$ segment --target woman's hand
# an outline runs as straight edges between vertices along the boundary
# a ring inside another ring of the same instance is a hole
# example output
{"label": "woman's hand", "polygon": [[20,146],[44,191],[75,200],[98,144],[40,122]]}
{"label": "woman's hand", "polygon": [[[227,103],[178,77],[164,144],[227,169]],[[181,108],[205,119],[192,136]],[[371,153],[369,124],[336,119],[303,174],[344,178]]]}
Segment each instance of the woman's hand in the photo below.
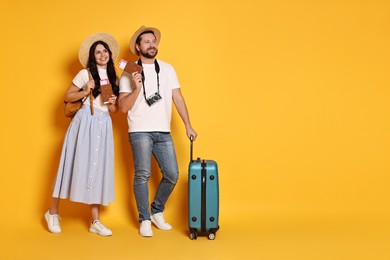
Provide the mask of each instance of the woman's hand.
{"label": "woman's hand", "polygon": [[116,99],[118,98],[114,95],[110,95],[112,96],[108,99],[108,105],[115,105],[116,103]]}
{"label": "woman's hand", "polygon": [[94,89],[95,85],[95,81],[92,79],[90,80],[89,80],[84,88],[84,91],[86,94],[87,95]]}
{"label": "woman's hand", "polygon": [[113,95],[112,94],[108,101],[108,108],[110,112],[116,112],[117,110],[116,102],[117,98],[117,96]]}

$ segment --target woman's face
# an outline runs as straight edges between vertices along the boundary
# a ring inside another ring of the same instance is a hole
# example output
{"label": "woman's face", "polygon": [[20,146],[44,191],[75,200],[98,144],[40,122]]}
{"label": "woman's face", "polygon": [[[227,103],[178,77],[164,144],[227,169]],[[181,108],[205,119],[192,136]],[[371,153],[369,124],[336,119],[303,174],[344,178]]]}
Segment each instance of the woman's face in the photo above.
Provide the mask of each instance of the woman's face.
{"label": "woman's face", "polygon": [[95,51],[94,53],[96,62],[98,66],[102,66],[105,67],[109,61],[109,59],[110,59],[108,50],[101,44],[98,44],[96,47]]}

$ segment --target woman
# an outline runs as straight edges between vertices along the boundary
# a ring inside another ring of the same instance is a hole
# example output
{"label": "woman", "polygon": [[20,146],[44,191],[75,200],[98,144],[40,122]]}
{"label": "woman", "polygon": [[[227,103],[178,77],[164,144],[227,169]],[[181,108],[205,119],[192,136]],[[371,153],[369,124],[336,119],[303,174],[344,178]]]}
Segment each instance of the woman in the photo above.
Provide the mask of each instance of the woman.
{"label": "woman", "polygon": [[[84,41],[79,50],[79,60],[84,68],[75,77],[65,95],[65,100],[69,102],[84,99],[84,105],[76,114],[69,125],[65,138],[56,179],[54,185],[52,203],[45,215],[49,231],[56,234],[61,232],[59,212],[60,199],[65,199],[90,205],[92,220],[89,231],[104,236],[112,236],[112,231],[106,227],[99,221],[100,205],[106,206],[114,200],[114,152],[112,126],[110,112],[115,112],[117,108],[116,101],[119,91],[114,61],[118,56],[118,44],[112,36],[106,33],[95,33]],[[107,104],[102,103],[100,92],[100,81],[107,82],[107,78],[112,87],[113,94],[109,99]],[[93,98],[89,97],[91,92]]]}

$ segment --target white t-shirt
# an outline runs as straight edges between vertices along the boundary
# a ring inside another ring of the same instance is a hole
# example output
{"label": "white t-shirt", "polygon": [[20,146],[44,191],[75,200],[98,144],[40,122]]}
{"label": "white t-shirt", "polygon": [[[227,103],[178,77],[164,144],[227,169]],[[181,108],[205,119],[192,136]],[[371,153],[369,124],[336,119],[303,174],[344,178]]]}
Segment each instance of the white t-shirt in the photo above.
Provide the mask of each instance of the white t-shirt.
{"label": "white t-shirt", "polygon": [[[72,81],[74,85],[81,89],[81,88],[85,87],[85,86],[89,80],[88,72],[87,69],[83,69],[79,71],[79,72]],[[102,102],[101,96],[99,95],[94,99],[93,103],[94,107],[95,107],[103,111],[108,111],[108,106]],[[106,79],[108,79],[107,73],[106,69],[98,68],[98,72],[101,80]],[[90,105],[90,101],[89,96],[85,99],[84,104]]]}
{"label": "white t-shirt", "polygon": [[[128,113],[127,120],[128,120],[129,132],[152,132],[156,131],[163,132],[170,132],[170,128],[172,109],[172,90],[174,89],[181,88],[174,68],[169,64],[159,60],[157,60],[160,68],[159,77],[159,94],[163,98],[150,106],[147,103],[144,96],[143,87],[141,90],[133,107]],[[154,64],[142,64],[145,77],[144,86],[145,86],[146,98],[150,97],[158,91],[157,82],[157,75]],[[120,93],[131,93],[132,91],[130,80],[131,75],[125,72],[123,72],[119,82]]]}

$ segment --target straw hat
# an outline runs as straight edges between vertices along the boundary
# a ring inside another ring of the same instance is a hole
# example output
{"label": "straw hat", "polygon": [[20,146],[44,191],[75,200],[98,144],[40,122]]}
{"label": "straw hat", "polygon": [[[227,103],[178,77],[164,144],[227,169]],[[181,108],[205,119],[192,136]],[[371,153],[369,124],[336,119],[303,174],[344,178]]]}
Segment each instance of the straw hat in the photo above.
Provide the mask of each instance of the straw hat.
{"label": "straw hat", "polygon": [[139,54],[135,47],[138,36],[147,31],[152,31],[154,34],[156,38],[156,44],[158,44],[160,40],[161,36],[159,29],[153,27],[149,27],[141,26],[133,35],[130,40],[130,48],[131,52],[139,56]]}
{"label": "straw hat", "polygon": [[84,68],[86,68],[88,63],[89,53],[90,47],[97,41],[102,41],[108,44],[109,47],[112,53],[112,59],[115,61],[117,58],[119,53],[119,49],[118,44],[114,37],[111,35],[107,33],[102,32],[98,32],[91,35],[80,45],[78,56],[79,54],[79,60],[81,64]]}

